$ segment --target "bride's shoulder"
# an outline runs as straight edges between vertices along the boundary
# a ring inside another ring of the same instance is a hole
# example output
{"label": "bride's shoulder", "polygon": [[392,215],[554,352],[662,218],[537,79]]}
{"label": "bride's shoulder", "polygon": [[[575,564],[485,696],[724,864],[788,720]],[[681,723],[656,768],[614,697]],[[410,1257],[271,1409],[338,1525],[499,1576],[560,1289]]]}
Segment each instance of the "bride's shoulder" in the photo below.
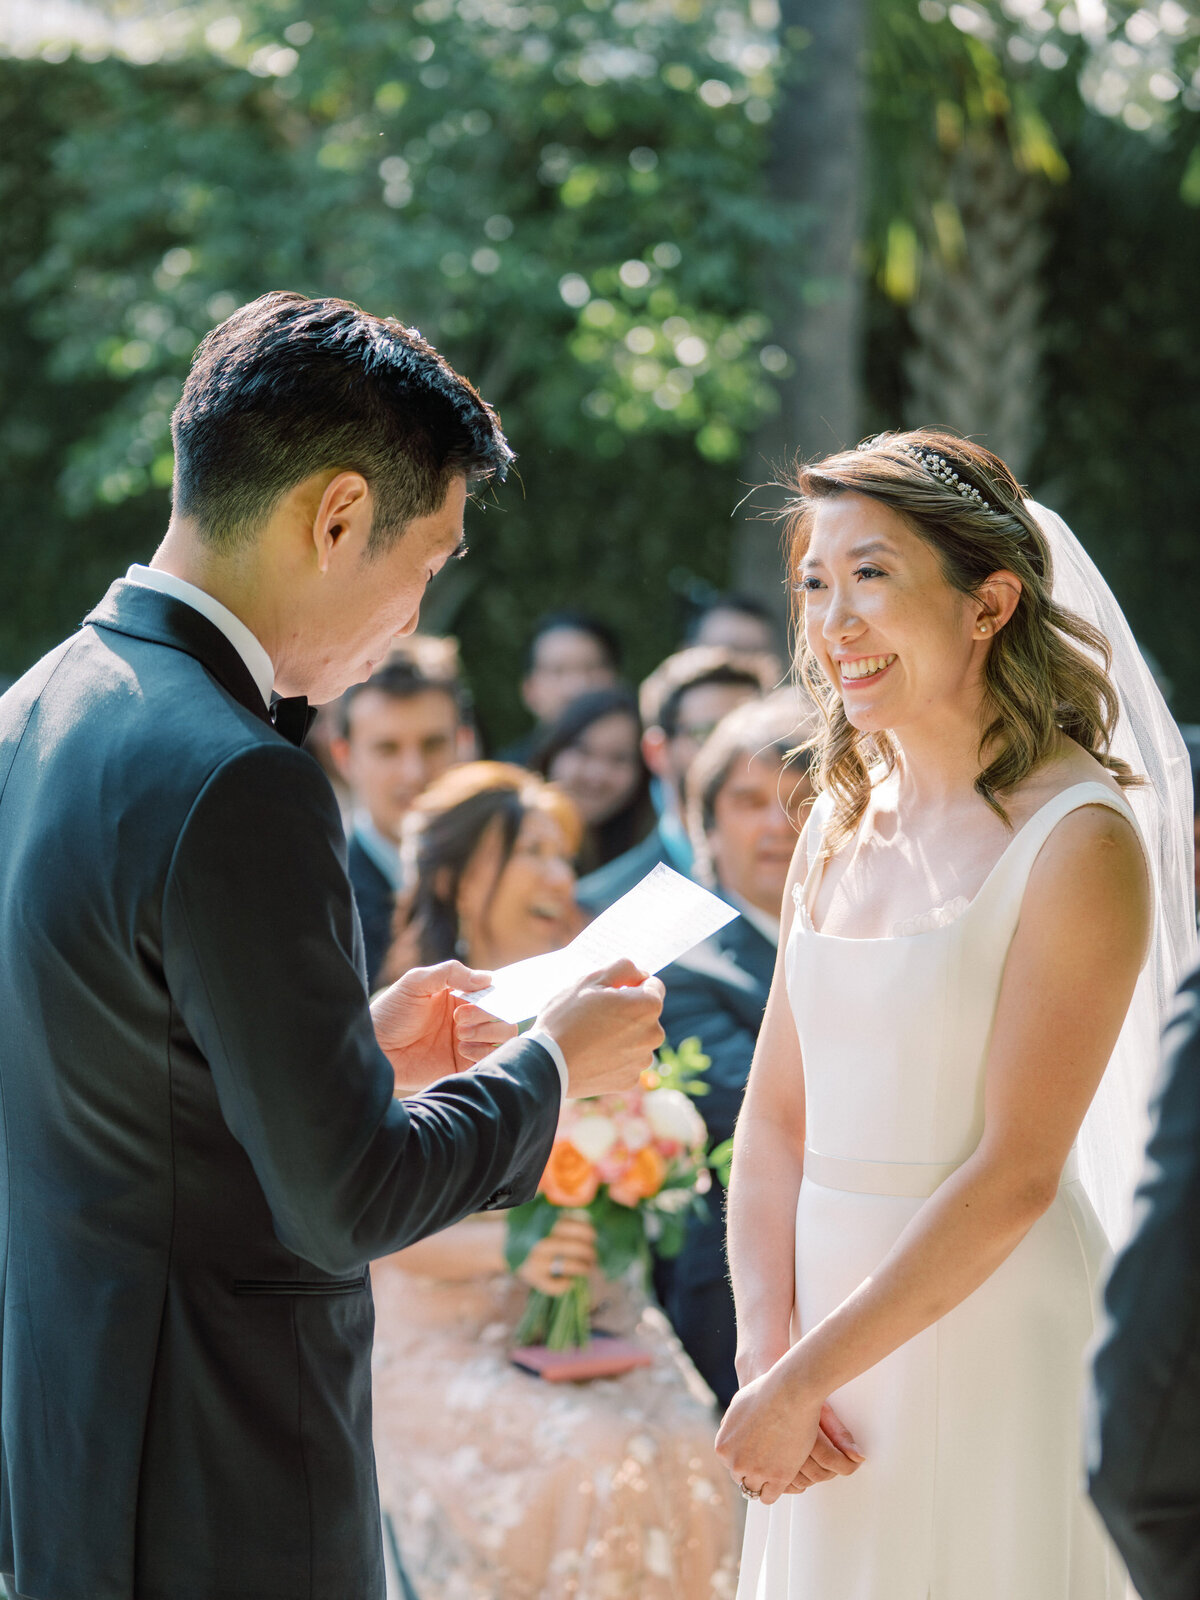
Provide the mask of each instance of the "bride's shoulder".
{"label": "bride's shoulder", "polygon": [[1019,787],[1004,797],[1005,808],[1014,827],[1018,828],[1061,794],[1086,784],[1098,785],[1116,799],[1125,801],[1124,792],[1112,773],[1093,756],[1074,741],[1064,737],[1058,750],[1023,781]]}
{"label": "bride's shoulder", "polygon": [[1148,866],[1137,825],[1130,819],[1128,802],[1114,776],[1080,746],[1064,739],[1064,750],[1023,784],[1010,813],[1014,828],[1019,828],[1061,794],[1088,784],[1122,802],[1119,810],[1099,802],[1099,794],[1079,795],[1079,803],[1057,820],[1042,845],[1029,882],[1034,900],[1042,894],[1061,908],[1080,899],[1080,885],[1087,885],[1090,897],[1098,903],[1108,898],[1136,921],[1140,918]]}

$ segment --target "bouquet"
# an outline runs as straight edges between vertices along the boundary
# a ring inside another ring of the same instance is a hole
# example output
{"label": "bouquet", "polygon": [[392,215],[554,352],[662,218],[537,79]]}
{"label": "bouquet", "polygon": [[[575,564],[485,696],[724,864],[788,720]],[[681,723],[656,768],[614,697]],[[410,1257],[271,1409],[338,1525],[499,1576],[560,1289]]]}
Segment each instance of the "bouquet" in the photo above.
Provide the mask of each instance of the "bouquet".
{"label": "bouquet", "polygon": [[[506,1252],[509,1269],[515,1271],[565,1212],[588,1218],[595,1230],[598,1264],[607,1279],[619,1278],[633,1263],[648,1266],[652,1252],[669,1257],[681,1250],[688,1216],[694,1211],[704,1214],[701,1196],[711,1187],[706,1128],[690,1097],[708,1092],[701,1078],[709,1063],[696,1039],[688,1039],[675,1051],[665,1049],[634,1091],[565,1103],[554,1144],[535,1199],[509,1212]],[[544,1345],[553,1350],[586,1347],[590,1338],[591,1299],[588,1278],[580,1276],[558,1297],[533,1289],[515,1337],[517,1345]]]}

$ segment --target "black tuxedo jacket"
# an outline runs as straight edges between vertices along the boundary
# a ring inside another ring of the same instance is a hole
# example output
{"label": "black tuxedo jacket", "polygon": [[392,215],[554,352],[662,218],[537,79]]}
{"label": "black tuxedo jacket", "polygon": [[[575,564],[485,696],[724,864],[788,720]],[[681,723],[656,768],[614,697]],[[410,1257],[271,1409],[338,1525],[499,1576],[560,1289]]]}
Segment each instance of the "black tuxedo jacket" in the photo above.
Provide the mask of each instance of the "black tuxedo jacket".
{"label": "black tuxedo jacket", "polygon": [[352,831],[348,843],[347,869],[358,912],[363,935],[368,991],[373,992],[378,983],[380,971],[392,942],[392,931],[396,900],[395,890]]}
{"label": "black tuxedo jacket", "polygon": [[1184,982],[1166,1037],[1166,1071],[1158,1097],[1145,1175],[1138,1193],[1132,1237],[1114,1264],[1105,1294],[1106,1317],[1096,1352],[1089,1421],[1091,1493],[1125,1561],[1142,1600],[1195,1600],[1200,1593],[1200,971],[1197,967]]}
{"label": "black tuxedo jacket", "polygon": [[[670,1044],[676,1047],[683,1039],[697,1035],[711,1063],[706,1079],[710,1093],[694,1100],[715,1145],[731,1137],[740,1108],[774,970],[776,947],[744,917],[738,917],[661,974],[666,990],[661,1022]],[[656,1274],[656,1284],[665,1309],[688,1354],[724,1408],[738,1388],[734,1365],[736,1334],[733,1298],[726,1269],[724,1191],[716,1184],[706,1197],[707,1219],[690,1218],[682,1253]]]}
{"label": "black tuxedo jacket", "polygon": [[81,628],[0,699],[0,1168],[2,1387],[0,1394],[0,1570],[35,1600],[382,1600],[384,1579],[371,1439],[370,1355],[373,1315],[366,1263],[477,1210],[531,1198],[552,1142],[561,1092],[553,1061],[539,1045],[514,1040],[484,1065],[404,1103],[393,1099],[393,1075],[375,1040],[366,1001],[361,935],[345,870],[345,840],[333,794],[316,761],[273,731],[250,673],[222,633],[187,604],[119,581]]}

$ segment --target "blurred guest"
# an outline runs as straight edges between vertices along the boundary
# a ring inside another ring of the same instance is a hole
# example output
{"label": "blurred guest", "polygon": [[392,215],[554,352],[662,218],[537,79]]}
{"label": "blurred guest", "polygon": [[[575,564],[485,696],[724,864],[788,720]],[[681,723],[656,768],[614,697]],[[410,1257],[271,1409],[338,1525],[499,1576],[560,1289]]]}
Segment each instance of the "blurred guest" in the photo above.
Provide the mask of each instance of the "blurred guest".
{"label": "blurred guest", "polygon": [[339,732],[331,747],[332,756],[354,799],[348,848],[348,871],[362,924],[370,989],[378,986],[391,937],[395,898],[400,882],[399,838],[402,821],[422,789],[472,752],[473,734],[464,717],[464,694],[458,674],[455,642],[416,635],[399,643],[368,680],[347,690],[339,705]]}
{"label": "blurred guest", "polygon": [[335,699],[320,706],[304,741],[304,748],[317,760],[329,781],[336,798],[344,829],[348,835],[353,827],[354,797],[334,756],[333,746],[341,737],[341,699]]}
{"label": "blurred guest", "polygon": [[535,727],[502,752],[500,758],[525,765],[543,730],[556,721],[574,699],[591,691],[616,686],[619,677],[620,651],[615,634],[601,621],[581,611],[563,609],[539,617],[526,647],[521,688],[522,701],[535,720]]}
{"label": "blurred guest", "polygon": [[699,645],[671,655],[643,682],[638,696],[643,725],[642,752],[653,777],[652,792],[657,818],[655,826],[642,842],[581,881],[576,895],[583,909],[596,914],[622,896],[661,860],[687,875],[692,869],[692,850],[682,813],[683,786],[691,760],[720,719],[736,706],[760,697],[770,687],[772,666],[765,658]]}
{"label": "blurred guest", "polygon": [[1131,1239],[1116,1259],[1105,1292],[1106,1321],[1101,1330],[1094,1365],[1090,1426],[1090,1490],[1142,1600],[1195,1600],[1200,1590],[1200,1256],[1200,968],[1186,979],[1166,1035],[1166,1076],[1160,1089]]}
{"label": "blurred guest", "polygon": [[684,636],[684,645],[709,645],[772,658],[776,664],[775,682],[783,676],[783,663],[779,653],[780,627],[777,618],[763,601],[747,594],[714,592],[695,605]]}
{"label": "blurred guest", "polygon": [[576,863],[578,873],[591,872],[627,851],[648,833],[656,821],[649,791],[649,774],[641,754],[641,726],[636,698],[630,690],[618,687],[593,691],[572,701],[556,721],[545,728],[530,753],[529,766],[564,790],[574,802],[586,827]]}
{"label": "blurred guest", "polygon": [[[662,1026],[672,1047],[696,1036],[710,1061],[706,1082],[709,1092],[695,1101],[714,1145],[732,1137],[769,991],[777,954],[781,901],[796,840],[812,797],[804,756],[789,762],[789,752],[809,734],[795,690],[782,690],[762,702],[743,706],[726,715],[697,755],[687,779],[688,817],[697,848],[696,874],[742,914],[662,974],[666,989]],[[708,1218],[690,1220],[683,1250],[656,1279],[671,1325],[723,1408],[738,1388],[734,1365],[736,1337],[734,1306],[726,1264],[723,1192],[715,1186],[706,1197]]]}
{"label": "blurred guest", "polygon": [[[505,1221],[496,1214],[474,1217],[371,1267],[376,1310],[374,1429],[382,1502],[396,1529],[403,1562],[421,1600],[597,1600],[616,1595],[648,1600],[703,1600],[734,1594],[738,1514],[713,1456],[711,1398],[680,1351],[664,1319],[630,1283],[598,1284],[597,1324],[635,1339],[653,1354],[652,1367],[590,1385],[551,1385],[513,1367],[507,1355],[530,1285],[555,1295],[596,1264],[594,1234],[587,1221],[564,1217],[516,1278],[504,1270]],[[421,960],[436,961],[456,951],[485,970],[561,945],[571,925],[574,854],[582,825],[566,796],[515,766],[482,761],[454,770],[425,792],[408,821],[417,874],[409,911]]]}

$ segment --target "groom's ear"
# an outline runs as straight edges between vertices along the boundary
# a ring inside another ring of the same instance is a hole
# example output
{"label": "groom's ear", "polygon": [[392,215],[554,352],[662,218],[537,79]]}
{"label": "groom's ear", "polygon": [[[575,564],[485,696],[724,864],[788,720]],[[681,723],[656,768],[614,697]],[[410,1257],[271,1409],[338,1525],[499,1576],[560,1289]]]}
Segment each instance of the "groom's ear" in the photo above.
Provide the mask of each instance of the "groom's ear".
{"label": "groom's ear", "polygon": [[373,508],[369,485],[360,473],[348,471],[336,474],[325,487],[313,516],[311,532],[319,570],[325,573],[334,559],[351,552],[357,557],[365,553],[370,538]]}

